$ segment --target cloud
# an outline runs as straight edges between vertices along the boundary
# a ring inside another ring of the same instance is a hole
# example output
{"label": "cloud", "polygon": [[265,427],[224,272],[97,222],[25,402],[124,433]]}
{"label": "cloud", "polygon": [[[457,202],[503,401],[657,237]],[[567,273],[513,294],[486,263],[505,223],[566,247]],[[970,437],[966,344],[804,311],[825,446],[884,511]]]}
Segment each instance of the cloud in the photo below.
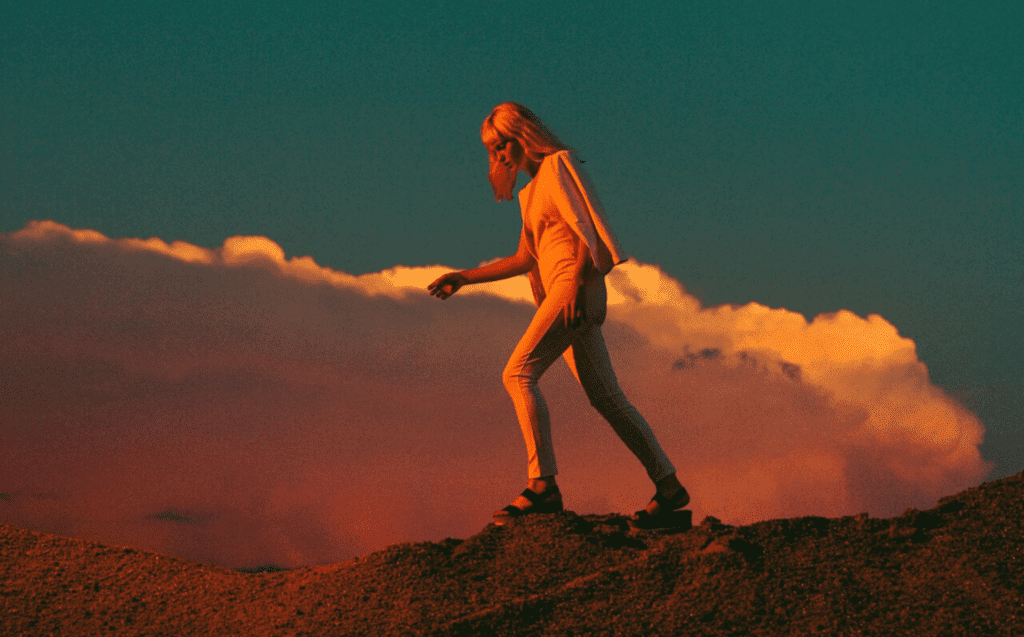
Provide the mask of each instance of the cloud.
{"label": "cloud", "polygon": [[[216,250],[156,239],[109,239],[95,232],[35,221],[19,232],[0,236],[2,423],[0,520],[23,526],[145,548],[226,566],[295,565],[338,561],[393,543],[473,534],[525,484],[525,452],[511,405],[499,379],[502,367],[533,313],[525,278],[469,288],[443,303],[423,291],[447,267],[402,267],[356,276],[320,267],[309,257],[287,259],[280,247],[264,237],[232,237]],[[603,329],[623,388],[653,426],[694,498],[693,511],[735,523],[795,515],[893,514],[978,483],[989,469],[978,452],[984,429],[979,421],[932,383],[911,342],[880,316],[858,317],[844,310],[807,321],[799,314],[755,304],[706,308],[656,266],[628,262],[609,275],[609,317]],[[653,494],[642,469],[591,408],[562,363],[541,380],[554,418],[554,435],[567,507],[581,513],[632,512]]]}

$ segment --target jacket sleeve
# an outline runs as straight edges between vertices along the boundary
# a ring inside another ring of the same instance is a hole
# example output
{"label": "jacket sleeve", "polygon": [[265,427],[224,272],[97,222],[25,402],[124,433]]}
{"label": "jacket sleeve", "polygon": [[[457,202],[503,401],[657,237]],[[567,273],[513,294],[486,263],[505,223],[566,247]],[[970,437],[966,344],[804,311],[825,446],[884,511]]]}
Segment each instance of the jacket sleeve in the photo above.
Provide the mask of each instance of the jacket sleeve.
{"label": "jacket sleeve", "polygon": [[587,174],[576,162],[568,151],[560,151],[554,158],[554,170],[556,181],[553,195],[560,213],[586,243],[590,251],[595,265],[601,274],[607,274],[614,266],[628,260],[607,222],[603,207]]}

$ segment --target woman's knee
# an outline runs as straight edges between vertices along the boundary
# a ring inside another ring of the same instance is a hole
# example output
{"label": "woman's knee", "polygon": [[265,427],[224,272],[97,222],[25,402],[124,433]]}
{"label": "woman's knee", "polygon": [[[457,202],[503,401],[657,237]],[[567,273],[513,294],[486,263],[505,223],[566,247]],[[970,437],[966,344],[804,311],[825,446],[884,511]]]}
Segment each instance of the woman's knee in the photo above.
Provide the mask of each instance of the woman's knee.
{"label": "woman's knee", "polygon": [[591,405],[602,415],[611,414],[619,414],[633,409],[632,405],[621,390],[610,392],[593,392],[587,394]]}
{"label": "woman's knee", "polygon": [[507,390],[511,393],[527,389],[537,384],[537,380],[530,371],[530,370],[519,364],[510,361],[508,365],[504,368],[502,375],[502,381]]}

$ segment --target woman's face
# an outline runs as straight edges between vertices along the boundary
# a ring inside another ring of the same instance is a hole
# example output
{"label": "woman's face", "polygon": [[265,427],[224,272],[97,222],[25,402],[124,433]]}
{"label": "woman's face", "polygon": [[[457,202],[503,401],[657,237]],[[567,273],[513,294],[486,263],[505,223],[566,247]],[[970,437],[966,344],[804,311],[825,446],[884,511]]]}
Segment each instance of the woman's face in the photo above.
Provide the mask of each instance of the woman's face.
{"label": "woman's face", "polygon": [[511,200],[513,191],[519,171],[525,169],[527,161],[526,153],[518,140],[501,136],[495,129],[486,129],[482,135],[482,140],[488,152],[490,164],[489,178],[497,200]]}
{"label": "woman's face", "polygon": [[525,152],[519,141],[514,138],[508,138],[496,136],[484,142],[492,159],[490,161],[495,161],[502,165],[511,172],[516,173],[520,170],[524,170],[526,156]]}

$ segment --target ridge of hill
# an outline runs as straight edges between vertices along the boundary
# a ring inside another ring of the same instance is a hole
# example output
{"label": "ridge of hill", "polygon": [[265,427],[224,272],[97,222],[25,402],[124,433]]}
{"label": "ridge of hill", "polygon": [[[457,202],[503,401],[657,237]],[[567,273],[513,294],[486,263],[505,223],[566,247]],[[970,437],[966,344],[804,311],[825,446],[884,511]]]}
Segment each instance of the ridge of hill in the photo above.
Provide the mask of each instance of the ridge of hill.
{"label": "ridge of hill", "polygon": [[267,573],[247,573],[198,564],[160,554],[23,530],[0,524],[0,635],[587,635],[786,634],[1024,634],[1024,472],[946,497],[929,511],[910,510],[892,519],[807,517],[766,521],[736,528],[709,518],[689,531],[633,531],[621,515],[580,516],[570,512],[526,517],[502,528],[490,525],[466,540],[399,544],[343,563]]}

